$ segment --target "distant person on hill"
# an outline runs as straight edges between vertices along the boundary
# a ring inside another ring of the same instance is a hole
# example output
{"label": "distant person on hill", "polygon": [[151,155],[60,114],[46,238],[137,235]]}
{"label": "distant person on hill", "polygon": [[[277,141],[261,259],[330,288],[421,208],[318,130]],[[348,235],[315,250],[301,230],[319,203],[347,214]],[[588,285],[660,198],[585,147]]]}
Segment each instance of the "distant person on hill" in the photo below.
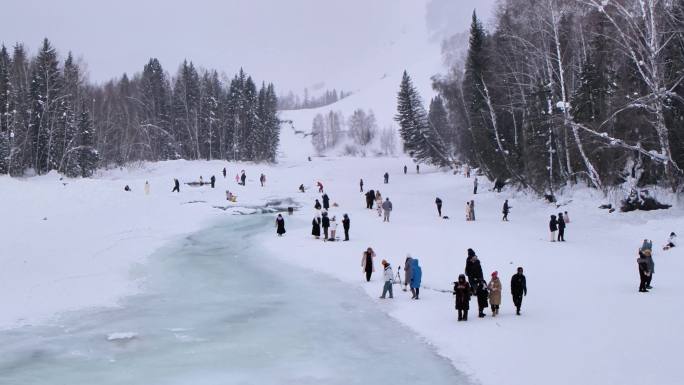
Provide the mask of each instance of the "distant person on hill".
{"label": "distant person on hill", "polygon": [[318,199],[315,199],[315,203],[314,206],[315,210],[321,210],[322,207]]}
{"label": "distant person on hill", "polygon": [[558,229],[558,223],[555,215],[551,215],[551,218],[549,224],[550,234],[550,238],[551,242],[555,242],[556,240],[556,232]]}
{"label": "distant person on hill", "polygon": [[464,167],[465,174],[466,178],[470,178],[471,174],[470,176],[470,167],[467,163]]}
{"label": "distant person on hill", "polygon": [[418,164],[416,164],[416,173],[419,174],[420,172],[420,165]]}
{"label": "distant person on hill", "polygon": [[350,220],[350,218],[349,217],[346,213],[343,215],[343,219],[342,221],[345,237],[344,241],[349,241]]}
{"label": "distant person on hill", "polygon": [[180,192],[180,188],[179,187],[180,185],[178,179],[174,179],[174,187],[172,191],[173,192]]}
{"label": "distant person on hill", "polygon": [[363,179],[360,179],[359,186],[360,184],[360,192],[363,192],[363,186],[364,184]]}
{"label": "distant person on hill", "polygon": [[281,214],[278,214],[276,221],[276,227],[278,236],[281,236],[286,233],[285,228],[285,223],[284,219]]}
{"label": "distant person on hill", "polygon": [[473,194],[477,194],[478,183],[478,179],[476,176],[473,181]]}
{"label": "distant person on hill", "polygon": [[478,281],[476,289],[476,294],[478,302],[478,307],[479,311],[478,316],[480,318],[486,317],[485,316],[484,310],[489,307],[488,299],[489,295],[487,285],[484,279]]}
{"label": "distant person on hill", "polygon": [[387,197],[384,203],[382,203],[382,209],[384,213],[383,223],[384,222],[389,222],[390,220],[390,214],[393,208],[392,203],[389,199]]}
{"label": "distant person on hill", "polygon": [[317,184],[319,191],[319,193],[323,193],[324,190],[323,185],[319,180],[317,183]]}
{"label": "distant person on hill", "polygon": [[419,300],[419,291],[421,283],[422,274],[422,270],[420,266],[419,267],[419,262],[417,258],[413,258],[411,262],[411,276],[410,285],[413,295],[412,299]]}
{"label": "distant person on hill", "polygon": [[403,169],[405,176],[407,173],[407,167],[408,166],[404,165]]}
{"label": "distant person on hill", "polygon": [[564,236],[565,227],[566,227],[562,212],[561,214],[560,212],[558,215],[557,223],[558,229],[558,241],[562,241],[563,242],[565,241]]}
{"label": "distant person on hill", "polygon": [[675,233],[673,232],[672,231],[663,249],[666,250],[670,249],[671,248],[676,247],[676,239],[677,237]]}
{"label": "distant person on hill", "polygon": [[324,209],[327,210],[330,208],[329,196],[328,195],[324,193],[322,196],[323,206]]}
{"label": "distant person on hill", "polygon": [[458,313],[458,321],[467,321],[468,316],[469,304],[471,297],[471,287],[466,280],[464,274],[459,274],[458,281],[454,282],[454,286],[453,293],[455,296],[455,307]]}
{"label": "distant person on hill", "polygon": [[386,172],[385,171],[384,178],[384,184],[388,184],[389,182],[389,174]]}
{"label": "distant person on hill", "polygon": [[506,199],[503,205],[503,211],[502,209],[503,216],[502,221],[508,221],[508,215],[511,207],[509,206],[508,201]]}
{"label": "distant person on hill", "polygon": [[[412,260],[411,255],[407,253],[404,266],[404,286],[403,291],[407,291],[407,287],[410,283],[411,279],[411,272]],[[415,292],[411,289],[413,296],[415,296]]]}
{"label": "distant person on hill", "polygon": [[516,308],[516,315],[520,315],[520,311],[522,303],[523,297],[527,295],[526,278],[523,274],[523,270],[522,266],[517,268],[517,273],[512,276],[511,283],[511,291],[513,299],[514,304]]}
{"label": "distant person on hill", "polygon": [[214,175],[212,175],[210,179],[211,188],[215,188],[215,185],[216,179]]}
{"label": "distant person on hill", "polygon": [[242,170],[241,173],[240,180],[242,185],[245,186],[246,184],[246,174],[244,170]]}
{"label": "distant person on hill", "polygon": [[227,172],[226,168],[224,167],[222,171],[224,179],[225,177],[226,179]]}
{"label": "distant person on hill", "polygon": [[149,195],[150,191],[150,185],[148,181],[146,181],[144,187],[144,191],[146,195]]}
{"label": "distant person on hill", "polygon": [[388,292],[391,300],[393,297],[393,281],[394,279],[393,272],[390,265],[384,258],[381,262],[384,268],[383,273],[384,284],[382,294],[380,297],[381,299],[385,299]]}
{"label": "distant person on hill", "polygon": [[435,201],[435,203],[437,207],[438,213],[438,215],[441,219],[442,215],[442,210],[441,212],[442,206],[442,201],[438,196]]}
{"label": "distant person on hill", "polygon": [[260,176],[260,181],[261,187],[264,187],[265,181],[266,183],[266,178],[265,174],[262,173]]}
{"label": "distant person on hill", "polygon": [[483,273],[480,261],[475,252],[472,248],[467,248],[467,258],[465,268],[465,274],[468,278],[469,283],[471,288],[475,290],[479,281],[484,280]]}
{"label": "distant person on hill", "polygon": [[314,239],[318,239],[320,238],[321,230],[321,217],[317,214],[313,217],[312,222],[312,235],[316,238]]}
{"label": "distant person on hill", "polygon": [[498,272],[494,271],[491,275],[491,279],[488,285],[489,293],[489,298],[492,311],[492,317],[498,315],[499,309],[501,302],[501,297],[502,285],[498,276]]}
{"label": "distant person on hill", "polygon": [[366,281],[369,282],[373,272],[375,271],[373,261],[376,255],[374,251],[371,247],[368,247],[366,251],[363,252],[362,257],[361,263],[362,271],[365,273]]}
{"label": "distant person on hill", "polygon": [[638,251],[639,258],[637,259],[640,282],[639,287],[639,292],[648,292],[647,286],[651,272],[650,272],[648,259],[640,248]]}
{"label": "distant person on hill", "polygon": [[305,192],[305,188],[303,184],[300,184],[299,188],[298,188],[300,192],[304,193]]}
{"label": "distant person on hill", "polygon": [[330,219],[328,215],[328,212],[324,211],[323,210],[322,217],[322,224],[324,235],[324,241],[328,240],[330,224]]}

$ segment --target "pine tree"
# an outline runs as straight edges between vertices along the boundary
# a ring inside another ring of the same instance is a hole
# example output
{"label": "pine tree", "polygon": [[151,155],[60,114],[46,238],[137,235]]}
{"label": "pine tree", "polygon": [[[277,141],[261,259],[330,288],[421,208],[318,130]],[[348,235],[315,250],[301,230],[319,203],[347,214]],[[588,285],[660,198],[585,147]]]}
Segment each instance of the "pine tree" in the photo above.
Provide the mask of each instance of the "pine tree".
{"label": "pine tree", "polygon": [[77,160],[73,150],[76,146],[77,127],[76,116],[77,112],[76,107],[79,100],[80,78],[79,69],[77,65],[74,61],[70,51],[64,64],[63,75],[62,99],[60,100],[58,114],[59,116],[57,128],[58,126],[56,154],[59,158],[59,170],[67,173],[68,177],[78,175],[78,171],[74,171],[74,164],[77,164]]}
{"label": "pine tree", "polygon": [[10,173],[14,175],[18,175],[22,173],[26,167],[34,167],[33,144],[30,127],[32,111],[32,103],[30,90],[31,80],[31,75],[29,71],[29,62],[22,44],[16,44],[14,47],[11,61],[10,82],[12,86],[10,96],[10,105],[8,109],[10,113],[8,124],[10,132],[10,158],[8,163]]}
{"label": "pine tree", "polygon": [[408,73],[404,71],[398,95],[397,114],[394,119],[399,123],[401,136],[404,144],[404,149],[416,162],[432,164],[440,166],[450,166],[452,162],[446,150],[443,142],[435,128],[429,123],[428,118],[420,97],[417,91],[413,85]]}
{"label": "pine tree", "polygon": [[430,123],[436,130],[446,145],[449,154],[453,154],[453,148],[455,141],[455,132],[449,124],[447,112],[442,99],[439,95],[431,100],[429,108],[428,119]]}
{"label": "pine tree", "polygon": [[10,152],[10,120],[11,114],[10,109],[11,93],[12,91],[10,75],[11,67],[11,61],[6,48],[3,44],[0,48],[0,174],[5,174],[9,172]]}
{"label": "pine tree", "polygon": [[144,136],[148,138],[148,149],[149,147],[148,159],[155,160],[175,159],[179,157],[176,141],[171,129],[172,125],[171,122],[170,87],[166,76],[160,63],[156,58],[152,58],[145,66],[140,80],[141,94],[141,101],[143,110],[141,128],[146,132]]}
{"label": "pine tree", "polygon": [[99,155],[94,146],[94,139],[92,123],[89,113],[86,108],[83,108],[78,120],[78,128],[80,140],[79,155],[78,165],[83,177],[90,177],[97,168],[99,160]]}
{"label": "pine tree", "polygon": [[188,63],[186,59],[182,64],[174,83],[173,94],[173,132],[183,157],[193,159],[199,159],[201,156],[200,152],[199,127],[200,87],[199,76],[192,62]]}
{"label": "pine tree", "polygon": [[266,145],[266,161],[275,162],[279,144],[280,130],[280,120],[278,116],[278,100],[274,85],[269,82],[266,92],[265,103],[267,132]]}

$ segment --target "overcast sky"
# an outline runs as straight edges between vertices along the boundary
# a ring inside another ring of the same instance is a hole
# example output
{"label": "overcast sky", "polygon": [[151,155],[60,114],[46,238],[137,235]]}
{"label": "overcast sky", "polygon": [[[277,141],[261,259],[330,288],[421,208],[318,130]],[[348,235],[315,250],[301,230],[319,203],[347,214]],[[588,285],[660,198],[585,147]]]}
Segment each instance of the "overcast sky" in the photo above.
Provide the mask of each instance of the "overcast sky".
{"label": "overcast sky", "polygon": [[[380,70],[370,67],[389,46],[399,47],[409,61],[412,53],[421,52],[429,36],[442,36],[443,32],[467,29],[472,9],[477,6],[481,14],[490,14],[493,0],[172,0],[125,0],[107,1],[85,0],[4,0],[3,12],[7,12],[0,24],[0,40],[10,47],[17,41],[24,42],[31,52],[35,51],[43,37],[48,37],[63,56],[69,50],[87,63],[90,80],[100,82],[127,73],[139,72],[150,57],[158,57],[166,70],[173,74],[184,58],[191,59],[198,67],[211,68],[230,74],[242,67],[259,80],[273,81],[280,90],[299,89],[323,82],[330,87],[353,89],[362,85],[362,77],[354,77],[355,73]],[[426,15],[430,16],[430,29],[426,28]]]}

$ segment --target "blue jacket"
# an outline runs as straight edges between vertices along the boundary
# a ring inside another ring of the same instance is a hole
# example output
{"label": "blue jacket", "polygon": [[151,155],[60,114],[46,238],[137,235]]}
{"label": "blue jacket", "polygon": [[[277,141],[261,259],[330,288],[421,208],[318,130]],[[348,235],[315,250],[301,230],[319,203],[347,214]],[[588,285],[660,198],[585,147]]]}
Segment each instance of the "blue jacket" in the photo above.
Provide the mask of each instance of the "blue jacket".
{"label": "blue jacket", "polygon": [[422,275],[422,271],[420,266],[418,264],[418,259],[414,258],[412,259],[411,272],[411,276],[410,287],[415,289],[416,288],[420,288]]}

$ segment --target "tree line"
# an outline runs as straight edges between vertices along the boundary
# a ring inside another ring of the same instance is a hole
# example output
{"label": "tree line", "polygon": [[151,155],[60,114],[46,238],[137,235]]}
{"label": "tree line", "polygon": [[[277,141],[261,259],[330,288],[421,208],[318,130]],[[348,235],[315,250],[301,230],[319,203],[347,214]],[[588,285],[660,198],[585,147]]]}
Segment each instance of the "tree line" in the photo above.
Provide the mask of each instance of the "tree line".
{"label": "tree line", "polygon": [[126,74],[101,85],[90,84],[70,52],[62,63],[50,42],[45,39],[35,57],[30,58],[22,44],[16,44],[11,52],[3,45],[0,49],[0,174],[22,175],[28,170],[41,174],[54,170],[69,176],[90,176],[97,167],[126,164],[135,161],[154,161],[176,159],[213,159],[263,161],[275,161],[280,129],[277,108],[278,101],[273,84],[262,83],[258,89],[253,79],[242,70],[227,82],[222,81],[216,70],[198,70],[192,62],[183,61],[175,77],[170,77],[157,59],[151,58],[142,71],[130,77]]}
{"label": "tree line", "polygon": [[[365,156],[370,151],[378,155],[394,155],[396,146],[395,131],[391,126],[379,130],[373,109],[365,110],[357,107],[347,120],[340,111],[329,111],[325,113],[319,113],[315,115],[312,123],[311,140],[315,150],[320,155],[328,150],[333,149],[344,143],[341,154],[353,156],[361,155]],[[376,150],[369,148],[378,141]]]}
{"label": "tree line", "polygon": [[337,89],[327,90],[324,93],[317,97],[310,97],[309,92],[305,87],[303,100],[299,95],[295,95],[291,90],[287,95],[278,97],[278,110],[294,110],[318,108],[332,104],[347,97],[352,94],[350,92],[340,91],[338,95]]}
{"label": "tree line", "polygon": [[477,166],[492,180],[507,180],[542,194],[551,194],[560,187],[577,183],[585,183],[603,191],[616,186],[668,185],[674,192],[680,190],[684,177],[684,0],[502,0],[496,12],[493,31],[487,31],[474,12],[467,49],[463,55],[451,44],[445,44],[445,56],[453,63],[447,74],[433,77],[433,85],[439,96],[430,102],[428,117],[419,117],[423,127],[409,144],[420,148],[429,161],[442,165],[453,160]]}

